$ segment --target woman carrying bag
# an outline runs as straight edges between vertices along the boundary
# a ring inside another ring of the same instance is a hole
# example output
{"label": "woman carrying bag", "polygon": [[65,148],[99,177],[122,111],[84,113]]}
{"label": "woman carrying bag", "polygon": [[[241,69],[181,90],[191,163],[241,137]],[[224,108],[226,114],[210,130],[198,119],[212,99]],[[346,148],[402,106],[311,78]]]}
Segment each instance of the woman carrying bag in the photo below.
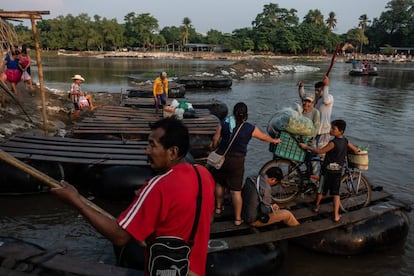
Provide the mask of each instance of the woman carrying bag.
{"label": "woman carrying bag", "polygon": [[[247,146],[252,137],[270,143],[280,143],[280,138],[273,138],[262,132],[254,125],[248,122],[248,110],[245,103],[239,102],[233,107],[233,116],[229,116],[222,120],[216,130],[212,143],[212,147],[217,149],[217,153],[224,154],[229,144],[230,146],[225,156],[225,161],[220,169],[211,168],[211,172],[216,182],[215,197],[215,211],[216,215],[221,215],[223,208],[223,203],[224,187],[230,190],[234,211],[234,225],[238,226],[243,223],[241,218],[242,204],[242,198],[241,193],[244,174],[244,164],[247,151]],[[230,142],[234,136],[235,137],[231,145]]]}

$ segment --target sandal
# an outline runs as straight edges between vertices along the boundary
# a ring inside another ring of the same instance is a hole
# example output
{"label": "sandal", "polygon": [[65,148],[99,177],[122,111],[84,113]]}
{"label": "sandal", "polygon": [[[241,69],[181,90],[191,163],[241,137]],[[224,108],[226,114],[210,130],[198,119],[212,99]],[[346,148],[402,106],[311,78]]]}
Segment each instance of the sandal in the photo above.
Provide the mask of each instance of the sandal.
{"label": "sandal", "polygon": [[235,221],[234,219],[234,226],[239,226],[244,223],[244,220],[240,219],[236,219]]}
{"label": "sandal", "polygon": [[334,223],[337,223],[341,221],[342,216],[340,214],[338,219],[333,218],[335,219],[333,219]]}
{"label": "sandal", "polygon": [[316,207],[315,205],[312,209],[313,212],[315,213],[319,213],[320,210],[320,206]]}
{"label": "sandal", "polygon": [[221,216],[223,212],[224,208],[224,206],[220,206],[222,207],[216,207],[215,209],[215,213],[217,216]]}

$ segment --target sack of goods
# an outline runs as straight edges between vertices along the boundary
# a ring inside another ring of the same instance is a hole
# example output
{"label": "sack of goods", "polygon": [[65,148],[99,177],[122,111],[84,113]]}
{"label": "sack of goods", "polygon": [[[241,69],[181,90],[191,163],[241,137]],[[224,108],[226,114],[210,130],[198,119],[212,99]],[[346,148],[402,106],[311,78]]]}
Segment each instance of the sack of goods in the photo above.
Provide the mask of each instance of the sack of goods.
{"label": "sack of goods", "polygon": [[219,169],[220,169],[223,164],[225,160],[225,156],[223,155],[218,154],[218,153],[214,151],[210,153],[207,158],[207,165],[209,165],[218,170]]}
{"label": "sack of goods", "polygon": [[175,108],[173,106],[169,105],[167,107],[166,105],[163,109],[163,116],[164,118],[173,116],[175,113]]}
{"label": "sack of goods", "polygon": [[312,121],[295,110],[291,108],[283,108],[274,114],[268,124],[267,129],[269,135],[273,137],[277,137],[280,130],[289,132],[294,135],[298,135],[302,136],[313,137],[315,133],[315,128]]}

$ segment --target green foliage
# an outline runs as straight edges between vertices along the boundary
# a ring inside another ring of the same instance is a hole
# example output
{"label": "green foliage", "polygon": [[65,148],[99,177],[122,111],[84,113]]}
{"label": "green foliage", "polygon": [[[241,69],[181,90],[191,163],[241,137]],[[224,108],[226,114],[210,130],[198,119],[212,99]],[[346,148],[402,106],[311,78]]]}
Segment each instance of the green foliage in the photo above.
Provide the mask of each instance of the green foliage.
{"label": "green foliage", "polygon": [[[387,44],[397,47],[413,47],[414,35],[414,0],[391,0],[387,5],[379,18],[370,19],[363,13],[355,24],[359,28],[352,29],[340,36],[332,32],[336,27],[337,21],[335,12],[329,12],[326,20],[319,9],[309,10],[300,24],[296,9],[285,9],[274,3],[265,4],[262,11],[253,20],[250,27],[235,30],[230,34],[224,34],[220,31],[211,29],[206,35],[199,34],[192,25],[190,18],[184,17],[179,26],[173,26],[165,27],[159,32],[158,20],[148,13],[137,14],[133,12],[124,15],[124,23],[118,23],[116,19],[109,19],[94,15],[92,19],[88,14],[84,13],[74,16],[70,14],[36,22],[41,47],[45,49],[92,50],[110,50],[134,47],[145,49],[166,49],[181,50],[183,45],[189,43],[203,43],[216,44],[227,50],[246,51],[270,51],[289,54],[304,54],[320,53],[323,49],[331,53],[338,43],[350,42],[361,49],[378,52],[378,48]],[[19,44],[34,46],[31,30],[21,24],[14,26],[19,39]]]}

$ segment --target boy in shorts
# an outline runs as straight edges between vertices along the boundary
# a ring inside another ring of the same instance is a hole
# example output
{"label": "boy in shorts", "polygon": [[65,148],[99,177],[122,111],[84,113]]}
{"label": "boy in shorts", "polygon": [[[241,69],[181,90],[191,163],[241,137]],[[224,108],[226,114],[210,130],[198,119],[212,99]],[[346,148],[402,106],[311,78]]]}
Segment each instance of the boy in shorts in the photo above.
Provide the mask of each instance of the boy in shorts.
{"label": "boy in shorts", "polygon": [[343,120],[335,120],[331,122],[330,136],[331,135],[335,137],[327,145],[320,149],[312,147],[301,142],[300,145],[303,149],[319,154],[325,154],[326,152],[325,158],[322,164],[321,173],[320,189],[318,192],[315,205],[313,209],[314,212],[319,212],[320,203],[324,196],[329,192],[333,196],[334,218],[333,217],[334,222],[339,222],[341,218],[339,211],[340,198],[339,191],[342,173],[342,169],[344,164],[348,149],[356,153],[360,150],[349,142],[348,139],[344,137],[344,132],[346,128],[346,122]]}

